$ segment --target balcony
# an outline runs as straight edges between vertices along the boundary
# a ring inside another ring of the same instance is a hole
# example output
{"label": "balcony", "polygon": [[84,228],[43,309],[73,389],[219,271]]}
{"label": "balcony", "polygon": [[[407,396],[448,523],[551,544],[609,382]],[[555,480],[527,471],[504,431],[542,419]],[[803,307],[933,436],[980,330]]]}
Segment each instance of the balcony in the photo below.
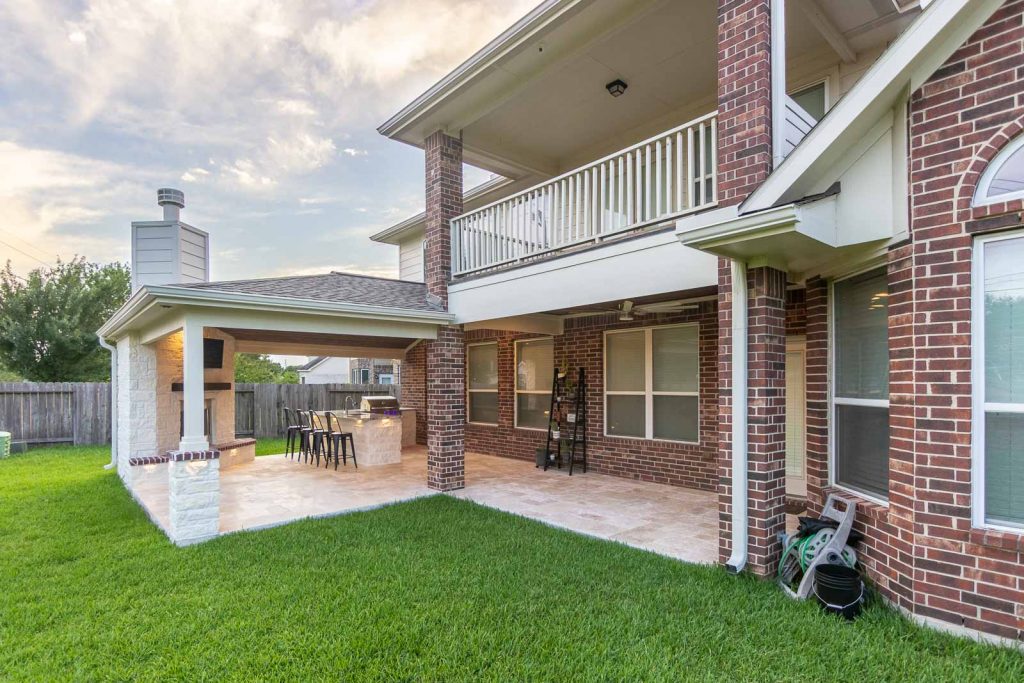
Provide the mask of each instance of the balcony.
{"label": "balcony", "polygon": [[629,232],[669,222],[681,216],[714,206],[717,200],[716,115],[715,111],[582,167],[452,219],[451,224],[452,274],[458,277],[520,263]]}

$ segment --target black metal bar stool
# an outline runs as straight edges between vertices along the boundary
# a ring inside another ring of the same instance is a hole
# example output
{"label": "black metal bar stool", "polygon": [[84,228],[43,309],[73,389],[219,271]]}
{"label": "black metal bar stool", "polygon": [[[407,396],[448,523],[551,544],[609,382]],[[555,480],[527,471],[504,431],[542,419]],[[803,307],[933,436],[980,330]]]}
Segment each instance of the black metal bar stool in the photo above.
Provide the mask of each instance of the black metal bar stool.
{"label": "black metal bar stool", "polygon": [[328,431],[323,425],[322,419],[318,413],[311,409],[309,412],[311,428],[312,451],[311,458],[315,456],[315,463],[318,468],[321,456],[323,454],[325,461],[325,465],[329,460],[329,452]]}
{"label": "black metal bar stool", "polygon": [[[358,468],[354,443],[354,438],[352,432],[345,432],[340,430],[340,423],[332,412],[327,412],[326,415],[328,434],[328,458],[332,452],[336,471],[338,469],[339,451],[342,464],[347,465],[348,451],[348,447],[351,446],[351,455],[355,468]],[[338,424],[338,431],[333,427]]]}
{"label": "black metal bar stool", "polygon": [[299,418],[293,410],[287,407],[283,407],[286,427],[286,457],[294,458],[296,447],[302,448],[300,440],[302,427]]}

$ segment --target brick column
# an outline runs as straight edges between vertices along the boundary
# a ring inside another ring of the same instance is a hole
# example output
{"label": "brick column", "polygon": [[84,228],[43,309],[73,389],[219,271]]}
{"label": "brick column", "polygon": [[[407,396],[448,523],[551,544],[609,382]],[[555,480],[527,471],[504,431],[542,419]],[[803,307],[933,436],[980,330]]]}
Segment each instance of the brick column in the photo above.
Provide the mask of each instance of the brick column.
{"label": "brick column", "polygon": [[785,529],[785,483],[786,437],[785,363],[786,345],[785,316],[786,272],[769,267],[758,267],[749,269],[748,392],[748,405],[749,567],[754,574],[769,576],[774,574],[780,554],[777,534]]}
{"label": "brick column", "polygon": [[719,562],[725,564],[729,559],[732,548],[732,479],[731,475],[732,439],[732,289],[730,260],[723,258],[718,258],[718,424]]}
{"label": "brick column", "polygon": [[[465,397],[465,351],[463,333],[460,327],[446,327],[439,330],[437,340],[426,343],[426,397],[427,417],[428,485],[437,490],[452,490],[464,487]],[[427,137],[425,144],[426,216],[424,277],[428,293],[438,298],[447,309],[448,283],[451,277],[450,219],[462,212],[462,142],[439,131]]]}
{"label": "brick column", "polygon": [[821,276],[807,280],[806,291],[806,442],[807,501],[815,512],[820,512],[825,498],[825,490],[828,486],[828,455],[829,423],[828,390],[829,337],[828,322],[829,318],[828,283]]}
{"label": "brick column", "polygon": [[771,13],[769,0],[718,0],[718,201],[721,206],[739,204],[766,178],[771,169]]}

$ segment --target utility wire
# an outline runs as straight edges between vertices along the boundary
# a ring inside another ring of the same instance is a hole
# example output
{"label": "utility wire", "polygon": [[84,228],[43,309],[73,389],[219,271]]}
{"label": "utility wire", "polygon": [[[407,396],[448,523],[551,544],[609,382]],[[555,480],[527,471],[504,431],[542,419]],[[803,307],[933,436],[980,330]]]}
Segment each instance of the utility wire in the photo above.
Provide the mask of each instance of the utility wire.
{"label": "utility wire", "polygon": [[48,255],[46,252],[30,242],[7,230],[0,229],[0,233],[7,235],[9,238],[13,238],[33,251],[40,254],[44,257]]}
{"label": "utility wire", "polygon": [[0,240],[0,244],[2,244],[24,255],[49,268],[53,268],[52,265],[7,242]]}

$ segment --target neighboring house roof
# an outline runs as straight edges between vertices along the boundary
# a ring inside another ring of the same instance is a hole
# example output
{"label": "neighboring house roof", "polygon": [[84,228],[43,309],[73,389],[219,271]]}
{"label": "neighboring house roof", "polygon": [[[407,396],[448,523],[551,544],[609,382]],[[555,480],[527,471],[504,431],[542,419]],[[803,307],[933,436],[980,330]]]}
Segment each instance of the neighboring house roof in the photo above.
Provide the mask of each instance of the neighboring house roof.
{"label": "neighboring house roof", "polygon": [[329,358],[329,356],[318,356],[312,358],[306,363],[296,368],[297,372],[306,372],[311,370],[321,364]]}
{"label": "neighboring house roof", "polygon": [[440,312],[445,311],[439,302],[428,299],[426,285],[422,283],[338,272],[332,272],[327,274],[295,276],[275,278],[184,284],[175,286],[188,289],[292,298],[404,309],[417,311]]}

